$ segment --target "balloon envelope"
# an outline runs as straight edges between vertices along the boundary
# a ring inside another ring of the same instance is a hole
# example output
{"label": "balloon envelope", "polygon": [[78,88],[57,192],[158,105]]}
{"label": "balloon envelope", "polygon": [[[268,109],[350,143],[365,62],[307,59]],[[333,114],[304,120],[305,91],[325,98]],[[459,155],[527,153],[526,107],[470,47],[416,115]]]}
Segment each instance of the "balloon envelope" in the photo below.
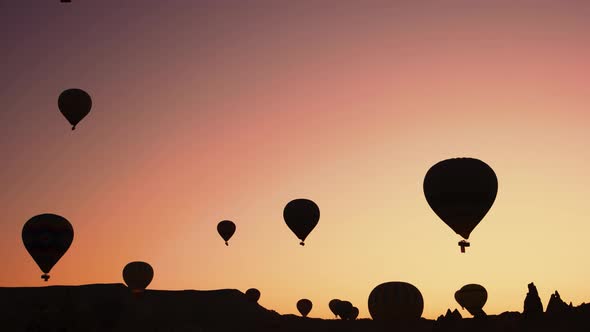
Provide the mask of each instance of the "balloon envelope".
{"label": "balloon envelope", "polygon": [[257,303],[261,295],[260,291],[255,288],[251,288],[247,290],[245,294],[249,302]]}
{"label": "balloon envelope", "polygon": [[72,126],[72,130],[74,130],[76,126],[90,111],[92,107],[92,100],[88,93],[83,90],[73,88],[75,89],[68,89],[62,92],[58,98],[58,107],[63,116],[67,119]]}
{"label": "balloon envelope", "polygon": [[138,261],[134,261],[136,262],[131,262],[126,265],[123,270],[123,278],[128,287],[132,292],[136,293],[140,293],[144,291],[151,282],[153,278],[154,274],[153,269],[149,263]]}
{"label": "balloon envelope", "polygon": [[312,307],[312,302],[308,299],[302,299],[297,302],[297,308],[303,317],[307,317],[308,313],[311,311]]}
{"label": "balloon envelope", "polygon": [[319,207],[312,201],[308,199],[294,199],[285,206],[283,213],[284,220],[293,233],[301,240],[301,245],[304,245],[304,241],[313,229],[315,228],[319,221],[320,213]]}
{"label": "balloon envelope", "polygon": [[482,309],[485,304],[487,300],[488,295],[486,290],[483,286],[476,284],[469,284],[464,286],[459,290],[455,293],[455,297],[456,301],[460,304],[462,308],[466,308],[470,313],[477,312]]}
{"label": "balloon envelope", "polygon": [[217,226],[217,230],[219,234],[224,240],[226,245],[228,245],[228,242],[235,232],[236,228],[236,226],[232,221],[226,220],[222,220],[224,221],[219,222]]}
{"label": "balloon envelope", "polygon": [[498,187],[497,177],[492,168],[481,160],[470,158],[456,158],[442,161],[431,167],[425,176],[423,188],[427,202],[434,211],[451,229],[467,240],[473,230],[485,216],[495,201]]}
{"label": "balloon envelope", "polygon": [[337,299],[332,299],[329,303],[329,307],[331,311],[335,316],[339,316],[338,306],[341,301]]}
{"label": "balloon envelope", "polygon": [[348,320],[352,319],[353,312],[353,308],[354,308],[351,302],[347,301],[340,301],[337,306],[337,309],[339,313],[339,316],[344,320]]}
{"label": "balloon envelope", "polygon": [[386,282],[375,287],[369,296],[368,303],[369,312],[373,320],[386,322],[405,321],[418,320],[421,316],[424,305],[422,296],[419,290],[414,286],[408,283],[402,282]]}
{"label": "balloon envelope", "polygon": [[23,243],[26,249],[40,268],[45,273],[42,277],[46,282],[49,278],[48,273],[66,252],[70,246],[73,240],[74,233],[72,225],[63,217],[53,214],[42,214],[33,217],[26,222],[22,230],[22,237]]}

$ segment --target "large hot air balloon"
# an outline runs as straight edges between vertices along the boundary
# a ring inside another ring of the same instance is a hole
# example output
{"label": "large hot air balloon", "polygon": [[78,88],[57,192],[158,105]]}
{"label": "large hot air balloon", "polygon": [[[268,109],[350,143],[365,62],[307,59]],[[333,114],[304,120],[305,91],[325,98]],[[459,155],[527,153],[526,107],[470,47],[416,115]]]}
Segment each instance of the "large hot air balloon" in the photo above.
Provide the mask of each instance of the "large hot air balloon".
{"label": "large hot air balloon", "polygon": [[26,222],[22,230],[22,238],[24,246],[40,268],[45,273],[40,277],[46,281],[50,278],[48,273],[59,260],[66,252],[72,243],[74,234],[73,228],[69,221],[62,217],[54,214],[42,214],[33,217]]}
{"label": "large hot air balloon", "polygon": [[461,252],[465,252],[465,247],[469,247],[468,239],[471,233],[484,217],[493,204],[497,194],[498,184],[496,174],[487,164],[477,159],[469,158],[456,158],[442,161],[436,164],[429,169],[425,177],[423,187],[427,202],[434,211],[451,229],[464,238],[459,244]]}
{"label": "large hot air balloon", "polygon": [[247,290],[245,294],[247,299],[251,302],[253,303],[257,303],[261,295],[260,291],[258,289],[254,288],[251,288]]}
{"label": "large hot air balloon", "polygon": [[128,287],[134,295],[138,296],[143,293],[152,280],[154,275],[154,271],[150,264],[140,261],[135,261],[129,263],[124,267],[122,275],[125,282]]}
{"label": "large hot air balloon", "polygon": [[303,317],[307,317],[308,313],[311,311],[312,307],[312,302],[308,299],[302,299],[298,301],[296,306],[297,306],[298,311],[300,312]]}
{"label": "large hot air balloon", "polygon": [[418,320],[421,316],[424,305],[423,298],[419,290],[414,286],[408,283],[402,282],[387,282],[379,285],[373,289],[369,296],[368,302],[368,306],[371,317],[376,321],[389,322],[394,322]]}
{"label": "large hot air balloon", "polygon": [[225,245],[228,246],[228,242],[235,232],[236,228],[235,224],[231,221],[227,220],[222,220],[224,221],[219,222],[217,226],[217,230],[220,235],[224,240],[225,241]]}
{"label": "large hot air balloon", "polygon": [[338,308],[339,304],[341,301],[338,299],[332,299],[329,303],[329,307],[332,313],[334,314],[336,318],[339,316],[339,312]]}
{"label": "large hot air balloon", "polygon": [[89,113],[92,107],[92,100],[88,93],[80,89],[67,89],[61,93],[58,99],[58,108],[65,118],[69,121],[72,126],[72,130],[75,130],[76,125]]}
{"label": "large hot air balloon", "polygon": [[299,244],[303,246],[306,238],[318,223],[320,216],[320,211],[318,206],[312,201],[308,199],[294,199],[285,206],[283,213],[284,220],[293,233],[302,241]]}
{"label": "large hot air balloon", "polygon": [[459,290],[455,293],[455,297],[456,301],[460,304],[462,308],[467,309],[469,313],[476,317],[481,317],[486,316],[485,312],[483,311],[483,307],[487,300],[487,293],[486,289],[482,286],[477,284],[469,284],[464,286]]}

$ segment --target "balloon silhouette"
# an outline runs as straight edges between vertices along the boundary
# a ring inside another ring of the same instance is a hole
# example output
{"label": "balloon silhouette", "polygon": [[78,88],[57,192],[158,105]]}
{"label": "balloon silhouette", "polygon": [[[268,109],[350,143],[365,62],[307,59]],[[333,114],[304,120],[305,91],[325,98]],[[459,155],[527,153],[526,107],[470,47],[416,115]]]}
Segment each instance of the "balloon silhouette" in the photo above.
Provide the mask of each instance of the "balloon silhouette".
{"label": "balloon silhouette", "polygon": [[254,288],[251,288],[247,290],[245,294],[248,300],[249,301],[253,303],[257,303],[261,295],[260,291],[258,289]]}
{"label": "balloon silhouette", "polygon": [[54,214],[42,214],[33,217],[24,224],[22,231],[22,239],[25,247],[44,274],[40,277],[47,282],[50,277],[48,273],[66,252],[72,243],[74,234],[73,228],[69,221],[62,217]]}
{"label": "balloon silhouette", "polygon": [[220,235],[224,240],[225,241],[225,245],[228,246],[228,242],[235,232],[236,228],[235,224],[231,221],[227,220],[222,220],[224,221],[219,222],[217,226],[217,230]]}
{"label": "balloon silhouette", "polygon": [[143,293],[152,280],[154,275],[154,271],[150,264],[140,261],[135,261],[127,264],[124,268],[122,273],[124,281],[128,287],[134,295],[138,296]]}
{"label": "balloon silhouette", "polygon": [[359,309],[357,307],[353,307],[352,310],[350,318],[350,320],[356,320],[359,314]]}
{"label": "balloon silhouette", "polygon": [[318,206],[312,201],[308,199],[294,199],[285,206],[283,213],[284,220],[293,233],[302,241],[299,244],[303,246],[306,238],[318,223],[320,216],[320,211]]}
{"label": "balloon silhouette", "polygon": [[455,297],[456,301],[460,304],[463,309],[467,309],[469,313],[476,317],[480,317],[486,315],[483,308],[487,300],[487,293],[486,289],[482,286],[477,284],[469,284],[464,286],[459,290],[455,293]]}
{"label": "balloon silhouette", "polygon": [[402,282],[387,282],[379,285],[373,289],[369,296],[368,302],[368,306],[371,317],[376,321],[387,322],[407,321],[418,320],[421,316],[424,305],[422,296],[419,290],[414,286],[408,283]]}
{"label": "balloon silhouette", "polygon": [[80,89],[67,89],[61,93],[58,99],[58,108],[65,118],[69,121],[72,126],[72,130],[75,130],[76,125],[89,113],[92,107],[92,100],[88,93]]}
{"label": "balloon silhouette", "polygon": [[298,301],[296,306],[297,306],[298,311],[300,312],[303,317],[307,317],[308,313],[311,311],[312,307],[312,302],[308,299],[302,299]]}
{"label": "balloon silhouette", "polygon": [[329,307],[332,313],[337,317],[339,316],[339,312],[338,308],[340,300],[336,299],[332,299],[329,303]]}
{"label": "balloon silhouette", "polygon": [[475,227],[479,224],[494,203],[498,188],[498,181],[495,173],[488,165],[480,160],[471,158],[456,158],[442,161],[431,167],[426,174],[423,185],[425,197],[432,210],[454,231],[465,239],[460,242],[461,252],[465,252],[465,247],[469,247],[469,242],[466,241]]}
{"label": "balloon silhouette", "polygon": [[353,306],[351,302],[347,301],[340,301],[337,306],[337,309],[342,320],[349,320],[352,318],[353,312]]}

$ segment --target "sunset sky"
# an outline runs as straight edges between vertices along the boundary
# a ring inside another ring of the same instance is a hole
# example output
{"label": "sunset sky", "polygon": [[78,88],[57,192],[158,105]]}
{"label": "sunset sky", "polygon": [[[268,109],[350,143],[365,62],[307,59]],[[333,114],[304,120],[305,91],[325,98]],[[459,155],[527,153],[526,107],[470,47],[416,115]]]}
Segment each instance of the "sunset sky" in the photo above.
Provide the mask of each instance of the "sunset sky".
{"label": "sunset sky", "polygon": [[[555,290],[575,305],[590,301],[590,222],[590,28],[590,1],[377,1],[73,0],[70,5],[48,0],[0,0],[0,156],[2,163],[0,175],[0,251],[3,256],[0,286],[35,286],[122,282],[121,272],[126,263],[139,259],[150,263],[156,273],[150,289],[260,289],[260,305],[283,314],[297,313],[296,300],[308,297],[314,304],[310,317],[332,318],[327,302],[334,298],[349,300],[360,309],[360,317],[368,317],[367,300],[371,289],[385,281],[406,281],[418,287],[425,301],[423,317],[432,318],[458,307],[453,293],[467,283],[479,283],[488,289],[487,314],[522,310],[528,282],[536,282],[544,307]],[[456,243],[461,239],[428,206],[422,190],[424,175],[433,164],[452,157],[481,158],[495,170],[500,184],[495,204],[470,237],[471,245],[463,255]],[[21,231],[26,220],[40,213],[58,213],[70,221],[76,231],[72,247],[53,269],[48,284],[22,244]],[[291,200],[302,197],[316,201],[322,218],[303,246],[282,220],[283,207]],[[93,110],[73,131],[56,106],[59,93],[68,88],[82,88],[93,97]],[[215,230],[218,221],[232,219],[238,227],[227,248]]]}

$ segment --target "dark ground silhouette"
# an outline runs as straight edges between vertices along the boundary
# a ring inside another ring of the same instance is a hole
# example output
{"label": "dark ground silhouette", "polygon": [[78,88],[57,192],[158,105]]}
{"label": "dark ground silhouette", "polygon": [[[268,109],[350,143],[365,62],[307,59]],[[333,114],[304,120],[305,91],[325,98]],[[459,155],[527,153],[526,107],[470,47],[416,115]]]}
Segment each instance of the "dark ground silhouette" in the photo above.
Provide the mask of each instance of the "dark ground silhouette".
{"label": "dark ground silhouette", "polygon": [[[367,331],[583,331],[590,331],[590,303],[574,307],[563,302],[557,292],[551,296],[546,312],[537,312],[534,316],[513,312],[506,312],[499,315],[491,315],[481,318],[462,318],[458,311],[449,311],[435,320],[421,319],[415,323],[382,325],[369,319],[348,321],[305,318],[293,315],[281,315],[248,300],[244,293],[237,290],[193,291],[169,291],[147,290],[141,298],[135,298],[123,284],[96,284],[79,286],[60,286],[17,288],[0,288],[0,325],[3,331],[55,332],[90,331],[144,331],[148,332],[187,331]],[[536,288],[531,284],[529,294],[536,294]]]}

